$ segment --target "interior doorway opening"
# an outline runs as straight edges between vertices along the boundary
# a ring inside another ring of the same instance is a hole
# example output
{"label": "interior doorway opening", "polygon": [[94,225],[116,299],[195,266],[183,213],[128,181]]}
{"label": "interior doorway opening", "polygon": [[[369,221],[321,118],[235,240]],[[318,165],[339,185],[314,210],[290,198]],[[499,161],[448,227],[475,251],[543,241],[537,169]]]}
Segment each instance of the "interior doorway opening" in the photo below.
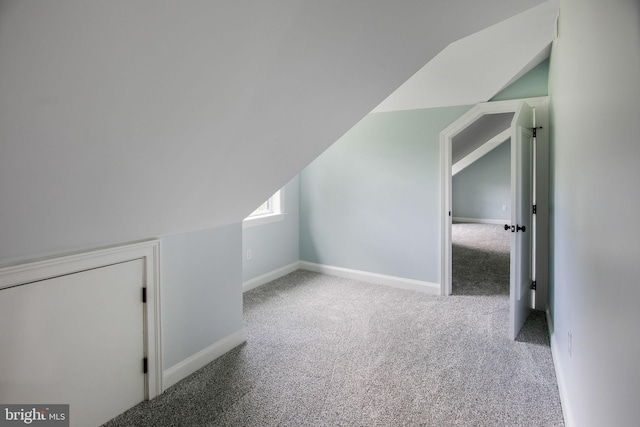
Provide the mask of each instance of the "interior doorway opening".
{"label": "interior doorway opening", "polygon": [[[441,293],[449,296],[452,292],[452,227],[453,223],[452,182],[452,172],[468,166],[511,137],[511,172],[510,221],[504,221],[504,231],[511,235],[510,277],[509,294],[510,303],[509,314],[509,335],[514,339],[532,307],[544,310],[546,306],[546,286],[548,270],[547,248],[548,232],[547,202],[548,198],[548,150],[546,133],[548,129],[546,97],[478,104],[441,133],[441,174],[442,208]],[[536,144],[536,128],[542,127],[538,137],[544,143]],[[536,292],[536,271],[539,276],[538,287],[542,292]],[[536,206],[530,204],[537,199],[539,204],[535,217]],[[534,184],[541,177],[541,185]],[[539,118],[536,123],[536,108]]]}
{"label": "interior doorway opening", "polygon": [[509,297],[511,241],[510,233],[503,228],[505,224],[510,223],[511,169],[511,156],[510,137],[486,151],[485,155],[461,169],[459,166],[452,171],[452,222],[451,228],[452,264],[452,295],[477,295]]}

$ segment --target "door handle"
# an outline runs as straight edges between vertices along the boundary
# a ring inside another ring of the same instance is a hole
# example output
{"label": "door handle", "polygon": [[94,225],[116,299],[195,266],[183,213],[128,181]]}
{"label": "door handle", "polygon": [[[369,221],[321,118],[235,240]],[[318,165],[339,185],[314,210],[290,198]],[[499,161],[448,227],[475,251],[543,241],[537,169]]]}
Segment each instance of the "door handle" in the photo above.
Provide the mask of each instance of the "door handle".
{"label": "door handle", "polygon": [[511,232],[515,232],[519,231],[526,232],[526,226],[512,225],[505,224],[504,226],[504,230],[507,231],[511,230]]}

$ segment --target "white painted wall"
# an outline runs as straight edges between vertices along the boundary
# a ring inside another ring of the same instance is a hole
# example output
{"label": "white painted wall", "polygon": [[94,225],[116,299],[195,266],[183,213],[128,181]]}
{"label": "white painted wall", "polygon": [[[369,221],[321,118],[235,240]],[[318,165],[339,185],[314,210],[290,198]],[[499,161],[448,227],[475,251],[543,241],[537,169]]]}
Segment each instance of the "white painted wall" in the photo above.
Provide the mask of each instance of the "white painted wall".
{"label": "white painted wall", "polygon": [[640,115],[640,4],[635,0],[562,0],[558,40],[554,43],[551,61],[550,84],[552,131],[552,262],[550,314],[553,320],[552,331],[553,352],[568,427],[613,426],[637,426],[640,419],[640,333],[639,286],[640,224],[637,217],[640,209],[638,122]]}
{"label": "white painted wall", "polygon": [[0,263],[128,241],[215,227],[240,222],[257,204],[287,182],[418,69],[451,42],[538,4],[541,0],[495,0],[479,2],[468,0],[409,1],[393,3],[383,0],[326,1],[194,0],[176,2],[138,1],[26,0],[0,2]]}

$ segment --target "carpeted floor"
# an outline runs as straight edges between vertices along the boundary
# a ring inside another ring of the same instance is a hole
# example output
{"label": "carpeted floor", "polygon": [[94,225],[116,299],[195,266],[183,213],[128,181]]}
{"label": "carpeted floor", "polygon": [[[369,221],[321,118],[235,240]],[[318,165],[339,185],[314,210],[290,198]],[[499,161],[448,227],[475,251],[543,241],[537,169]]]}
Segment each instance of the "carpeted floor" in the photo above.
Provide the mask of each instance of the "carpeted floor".
{"label": "carpeted floor", "polygon": [[[494,285],[490,279],[466,280],[464,274],[454,272],[454,296],[442,297],[364,283],[300,270],[244,295],[245,322],[248,341],[174,386],[153,401],[143,402],[110,422],[108,426],[563,426],[562,416],[544,316],[530,316],[517,342],[507,339],[508,299],[504,295],[504,284]],[[473,252],[484,263],[493,258],[494,245],[489,245],[484,255]],[[455,241],[454,262],[459,257],[458,248],[468,244]]]}
{"label": "carpeted floor", "polygon": [[475,295],[498,296],[504,297],[508,305],[509,289],[510,245],[511,233],[504,230],[503,226],[490,224],[454,223],[452,227],[452,290],[454,295]]}

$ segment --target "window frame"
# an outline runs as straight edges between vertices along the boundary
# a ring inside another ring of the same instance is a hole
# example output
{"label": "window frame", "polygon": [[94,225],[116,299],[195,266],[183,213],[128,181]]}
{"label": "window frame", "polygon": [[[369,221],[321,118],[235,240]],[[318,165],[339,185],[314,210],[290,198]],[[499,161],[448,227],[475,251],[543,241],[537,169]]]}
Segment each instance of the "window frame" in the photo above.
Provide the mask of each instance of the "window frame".
{"label": "window frame", "polygon": [[[242,223],[243,228],[248,228],[262,225],[276,222],[284,220],[285,212],[285,192],[283,187],[276,192],[266,201],[269,211],[265,213],[255,213],[255,211],[244,219]],[[260,206],[261,206],[265,203],[263,202]]]}

